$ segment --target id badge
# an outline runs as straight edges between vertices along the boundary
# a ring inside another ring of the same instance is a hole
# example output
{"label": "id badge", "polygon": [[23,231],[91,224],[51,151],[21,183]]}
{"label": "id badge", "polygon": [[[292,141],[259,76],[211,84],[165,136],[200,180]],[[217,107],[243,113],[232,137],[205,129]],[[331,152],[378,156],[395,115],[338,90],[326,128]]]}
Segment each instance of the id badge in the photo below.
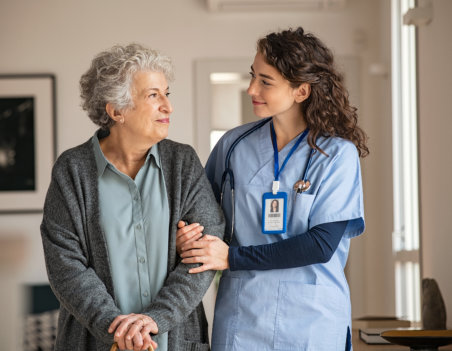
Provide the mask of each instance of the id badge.
{"label": "id badge", "polygon": [[278,192],[274,194],[271,192],[268,193],[264,193],[262,199],[262,232],[265,234],[281,234],[286,232],[287,199],[287,193],[283,192]]}

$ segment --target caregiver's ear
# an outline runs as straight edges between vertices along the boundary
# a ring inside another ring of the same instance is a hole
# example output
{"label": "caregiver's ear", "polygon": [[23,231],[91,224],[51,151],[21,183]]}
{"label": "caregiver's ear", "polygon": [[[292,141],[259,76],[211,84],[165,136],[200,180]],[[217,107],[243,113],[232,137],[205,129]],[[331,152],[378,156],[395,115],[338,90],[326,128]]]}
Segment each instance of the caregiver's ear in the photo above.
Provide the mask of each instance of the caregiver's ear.
{"label": "caregiver's ear", "polygon": [[295,89],[295,101],[298,103],[300,103],[309,98],[311,91],[311,87],[309,83],[301,83],[299,87]]}

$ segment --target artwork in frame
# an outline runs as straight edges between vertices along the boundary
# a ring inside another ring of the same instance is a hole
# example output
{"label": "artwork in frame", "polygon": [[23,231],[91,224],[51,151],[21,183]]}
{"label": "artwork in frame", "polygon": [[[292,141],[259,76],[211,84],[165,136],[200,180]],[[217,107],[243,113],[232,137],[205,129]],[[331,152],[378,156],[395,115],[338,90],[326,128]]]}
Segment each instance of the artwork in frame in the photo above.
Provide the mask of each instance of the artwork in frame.
{"label": "artwork in frame", "polygon": [[41,212],[51,176],[51,171],[56,155],[55,77],[51,74],[32,74],[30,75],[0,75],[0,213]]}

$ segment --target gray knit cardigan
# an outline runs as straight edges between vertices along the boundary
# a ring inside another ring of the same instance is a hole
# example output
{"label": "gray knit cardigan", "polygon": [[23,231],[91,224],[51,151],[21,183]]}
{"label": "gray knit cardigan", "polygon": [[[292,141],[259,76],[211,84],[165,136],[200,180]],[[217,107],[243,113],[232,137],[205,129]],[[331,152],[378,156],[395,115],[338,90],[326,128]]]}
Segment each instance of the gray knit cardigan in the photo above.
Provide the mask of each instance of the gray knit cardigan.
{"label": "gray knit cardigan", "polygon": [[[80,351],[109,350],[114,337],[107,331],[112,320],[121,313],[116,304],[109,262],[115,258],[108,255],[105,237],[100,224],[97,171],[91,140],[89,140],[83,144],[64,152],[55,163],[45,203],[41,232],[49,282],[60,303],[60,312],[55,350],[76,350]],[[189,265],[182,264],[176,252],[176,238],[177,222],[181,219],[191,222],[198,222],[205,226],[204,232],[222,237],[224,230],[224,219],[196,153],[190,146],[163,139],[158,145],[167,190],[170,213],[168,260],[168,271],[165,283],[152,303],[142,312],[155,320],[161,333],[169,332],[169,351],[187,350],[209,350],[206,318],[201,300],[213,279],[214,273],[210,271],[199,274],[188,274]]]}

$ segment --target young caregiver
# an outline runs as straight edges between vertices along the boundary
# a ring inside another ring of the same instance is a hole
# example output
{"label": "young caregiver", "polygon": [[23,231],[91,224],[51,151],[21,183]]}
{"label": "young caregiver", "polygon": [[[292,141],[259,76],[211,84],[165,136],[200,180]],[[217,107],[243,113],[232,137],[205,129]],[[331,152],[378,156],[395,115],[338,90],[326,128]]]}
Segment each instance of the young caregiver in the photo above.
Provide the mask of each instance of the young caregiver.
{"label": "young caregiver", "polygon": [[[366,135],[357,124],[356,108],[350,105],[342,77],[336,70],[331,52],[316,36],[307,33],[300,27],[270,34],[258,41],[257,52],[250,71],[251,78],[248,93],[251,97],[255,114],[263,119],[228,131],[216,145],[206,165],[206,172],[225,214],[227,225],[225,237],[230,246],[216,237],[202,234],[202,223],[179,224],[177,246],[184,263],[202,263],[199,267],[190,269],[190,274],[209,270],[223,270],[216,302],[211,350],[305,350],[326,351],[351,349],[351,311],[349,289],[344,273],[351,239],[364,231],[363,197],[359,158],[367,155]],[[279,216],[271,209],[275,199],[279,205]]]}

